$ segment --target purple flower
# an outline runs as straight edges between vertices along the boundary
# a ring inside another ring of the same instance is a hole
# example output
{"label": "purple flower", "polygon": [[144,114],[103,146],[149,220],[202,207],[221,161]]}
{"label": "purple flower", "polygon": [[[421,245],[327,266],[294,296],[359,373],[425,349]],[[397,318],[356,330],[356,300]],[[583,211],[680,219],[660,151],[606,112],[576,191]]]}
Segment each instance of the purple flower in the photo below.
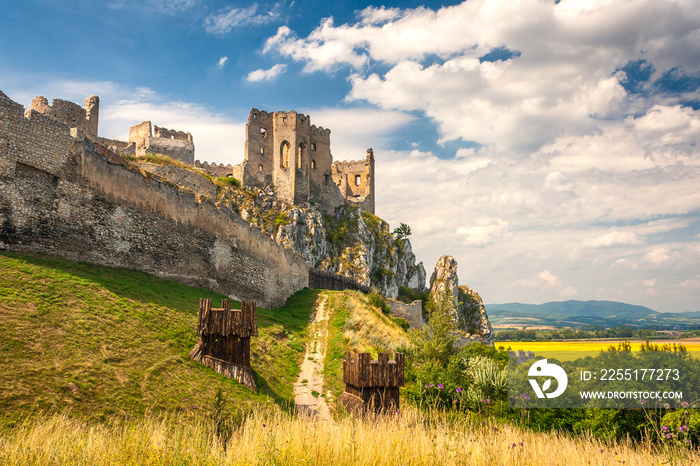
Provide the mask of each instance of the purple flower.
{"label": "purple flower", "polygon": [[604,449],[600,449],[600,453],[604,453]]}
{"label": "purple flower", "polygon": [[442,389],[443,388],[443,384],[438,384],[437,387],[438,389]]}
{"label": "purple flower", "polygon": [[672,437],[672,433],[671,435],[670,433],[666,435],[666,438],[669,439]]}
{"label": "purple flower", "polygon": [[400,411],[398,409],[396,412],[396,415],[400,415]]}
{"label": "purple flower", "polygon": [[266,424],[264,423],[261,425],[264,427],[266,427]]}
{"label": "purple flower", "polygon": [[668,427],[667,426],[663,426],[662,429],[662,431],[667,431],[668,429]]}
{"label": "purple flower", "polygon": [[684,400],[681,404],[683,405],[681,406],[685,408],[689,406],[689,403],[685,401]]}
{"label": "purple flower", "polygon": [[462,389],[458,387],[457,386],[456,391],[457,393],[461,393],[462,391]]}
{"label": "purple flower", "polygon": [[523,447],[524,446],[523,442],[519,442],[519,446]]}
{"label": "purple flower", "polygon": [[515,400],[518,400],[519,398],[520,397],[516,395],[515,398]]}
{"label": "purple flower", "polygon": [[523,399],[527,400],[531,399],[530,398],[525,392],[522,396]]}
{"label": "purple flower", "polygon": [[642,404],[646,404],[646,400],[640,400],[641,405]]}
{"label": "purple flower", "polygon": [[426,383],[425,387],[428,388],[432,387],[430,386],[432,385],[428,382],[429,383]]}
{"label": "purple flower", "polygon": [[487,398],[482,401],[485,403],[489,403],[489,399]]}
{"label": "purple flower", "polygon": [[679,427],[679,431],[684,432],[686,432],[688,428],[688,426],[687,425],[683,425]]}
{"label": "purple flower", "polygon": [[193,409],[197,409],[199,408],[195,405],[194,407],[193,405]]}

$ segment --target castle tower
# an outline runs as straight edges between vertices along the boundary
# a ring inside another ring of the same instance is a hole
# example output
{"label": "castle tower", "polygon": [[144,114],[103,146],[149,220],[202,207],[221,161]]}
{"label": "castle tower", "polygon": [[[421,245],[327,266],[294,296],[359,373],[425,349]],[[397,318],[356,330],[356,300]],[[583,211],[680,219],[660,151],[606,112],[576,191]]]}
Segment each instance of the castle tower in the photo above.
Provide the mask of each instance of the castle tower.
{"label": "castle tower", "polygon": [[81,130],[88,136],[94,139],[98,137],[99,96],[93,95],[85,99],[83,108],[74,103],[60,99],[53,99],[52,104],[48,105],[48,100],[43,96],[38,96],[33,99],[30,105],[30,109],[54,118],[67,124],[72,128],[76,128]]}
{"label": "castle tower", "polygon": [[[243,186],[263,188],[267,184],[274,184],[277,195],[291,204],[300,205],[308,203],[312,194],[319,196],[322,192],[321,186],[324,181],[329,182],[331,170],[330,139],[330,131],[312,126],[309,117],[294,111],[286,112],[268,112],[252,109],[249,115],[246,131],[245,163],[243,169]],[[317,188],[311,188],[315,182]]]}

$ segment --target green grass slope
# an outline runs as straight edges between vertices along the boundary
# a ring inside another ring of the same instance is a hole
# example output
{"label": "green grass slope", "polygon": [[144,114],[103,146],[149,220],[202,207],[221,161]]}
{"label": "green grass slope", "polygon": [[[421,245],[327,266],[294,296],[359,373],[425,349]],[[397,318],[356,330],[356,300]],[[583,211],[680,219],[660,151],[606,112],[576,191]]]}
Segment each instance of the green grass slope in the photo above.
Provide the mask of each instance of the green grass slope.
{"label": "green grass slope", "polygon": [[259,388],[256,393],[189,359],[187,355],[198,339],[195,333],[199,298],[212,298],[217,305],[224,296],[209,290],[186,286],[134,271],[71,262],[43,256],[3,253],[0,258],[0,419],[10,425],[20,418],[39,412],[65,412],[88,419],[102,419],[168,413],[194,413],[212,409],[216,392],[222,390],[230,405],[241,407],[254,403],[274,401],[283,404],[292,403],[292,385],[297,377],[307,335],[309,317],[319,291],[305,289],[293,295],[283,307],[274,310],[258,309],[259,337],[252,339],[251,357]]}

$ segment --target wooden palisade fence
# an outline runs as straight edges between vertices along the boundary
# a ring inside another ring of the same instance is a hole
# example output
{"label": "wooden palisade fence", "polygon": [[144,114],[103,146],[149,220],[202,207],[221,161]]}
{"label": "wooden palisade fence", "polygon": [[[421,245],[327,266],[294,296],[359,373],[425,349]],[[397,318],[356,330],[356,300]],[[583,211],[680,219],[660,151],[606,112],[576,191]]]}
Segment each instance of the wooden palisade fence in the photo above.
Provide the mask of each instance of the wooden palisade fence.
{"label": "wooden palisade fence", "polygon": [[190,353],[191,358],[212,368],[223,375],[237,380],[241,383],[255,390],[256,386],[254,373],[250,363],[250,337],[258,335],[257,326],[256,305],[254,301],[243,301],[241,310],[231,309],[231,301],[226,299],[222,301],[222,308],[211,308],[211,299],[200,299],[199,315],[197,333],[200,339]]}
{"label": "wooden palisade fence", "polygon": [[370,287],[361,284],[355,280],[341,275],[309,268],[309,288],[316,288],[340,291],[348,289],[360,291],[364,293],[368,293],[371,291]]}
{"label": "wooden palisade fence", "polygon": [[404,386],[404,353],[393,353],[393,360],[389,359],[390,355],[386,353],[378,353],[378,360],[370,360],[370,353],[355,353],[348,351],[343,364],[345,391],[339,396],[339,400],[349,412],[364,413],[371,411],[376,413],[387,412],[396,412],[399,408],[399,387]]}

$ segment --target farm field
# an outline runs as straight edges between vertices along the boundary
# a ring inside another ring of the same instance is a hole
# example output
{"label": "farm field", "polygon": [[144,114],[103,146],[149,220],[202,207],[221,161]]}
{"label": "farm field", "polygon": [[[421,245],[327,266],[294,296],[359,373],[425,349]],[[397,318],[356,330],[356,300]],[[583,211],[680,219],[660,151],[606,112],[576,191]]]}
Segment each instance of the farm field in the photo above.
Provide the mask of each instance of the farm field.
{"label": "farm field", "polygon": [[[495,342],[495,346],[509,348],[515,351],[519,350],[532,351],[536,354],[554,356],[550,353],[557,353],[557,357],[561,360],[571,360],[587,356],[593,356],[599,352],[607,350],[612,345],[616,346],[624,341],[624,339],[616,340],[587,340],[553,341],[515,342]],[[663,340],[651,340],[651,344],[657,344],[660,346],[666,344],[683,344],[688,352],[696,352],[700,357],[700,338],[687,338],[685,339]],[[643,340],[627,340],[631,343],[633,351],[639,351],[641,345],[646,342]]]}

